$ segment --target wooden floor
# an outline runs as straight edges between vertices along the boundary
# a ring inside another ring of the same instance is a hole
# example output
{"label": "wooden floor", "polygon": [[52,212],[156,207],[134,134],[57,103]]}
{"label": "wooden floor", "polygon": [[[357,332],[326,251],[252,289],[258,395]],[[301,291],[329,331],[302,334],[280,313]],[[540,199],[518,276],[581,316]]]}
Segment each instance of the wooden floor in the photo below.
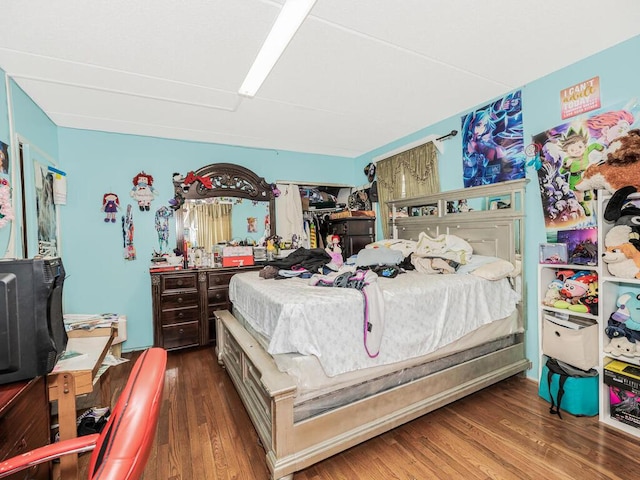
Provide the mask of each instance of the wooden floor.
{"label": "wooden floor", "polygon": [[[295,474],[294,480],[344,480],[504,479],[613,479],[628,480],[640,477],[640,440],[603,425],[594,418],[578,418],[565,413],[562,420],[548,413],[548,404],[537,395],[537,384],[521,377],[515,377],[447,406]],[[212,348],[169,353],[163,406],[155,446],[145,472],[144,480],[265,480],[269,478],[263,450],[241,402],[223,368],[218,365]],[[125,380],[132,362],[112,368],[110,373],[114,399]],[[124,355],[136,359],[137,353]]]}

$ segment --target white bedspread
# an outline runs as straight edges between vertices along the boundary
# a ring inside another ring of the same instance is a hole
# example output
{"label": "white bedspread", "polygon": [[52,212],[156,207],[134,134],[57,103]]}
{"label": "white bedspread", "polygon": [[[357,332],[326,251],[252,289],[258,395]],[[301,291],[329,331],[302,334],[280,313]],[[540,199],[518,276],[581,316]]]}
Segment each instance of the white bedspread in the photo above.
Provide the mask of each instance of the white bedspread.
{"label": "white bedspread", "polygon": [[328,376],[333,376],[358,369],[388,364],[427,354],[454,341],[481,326],[508,316],[513,312],[519,299],[506,280],[490,281],[471,275],[428,275],[413,271],[402,274],[392,279],[380,277],[378,282],[383,294],[385,315],[383,335],[379,355],[372,359],[366,353],[363,342],[364,303],[362,293],[356,289],[310,286],[308,280],[297,278],[279,280],[259,278],[258,271],[235,274],[230,281],[229,291],[230,299],[249,324],[269,339],[268,353],[274,354],[295,352],[316,356]]}

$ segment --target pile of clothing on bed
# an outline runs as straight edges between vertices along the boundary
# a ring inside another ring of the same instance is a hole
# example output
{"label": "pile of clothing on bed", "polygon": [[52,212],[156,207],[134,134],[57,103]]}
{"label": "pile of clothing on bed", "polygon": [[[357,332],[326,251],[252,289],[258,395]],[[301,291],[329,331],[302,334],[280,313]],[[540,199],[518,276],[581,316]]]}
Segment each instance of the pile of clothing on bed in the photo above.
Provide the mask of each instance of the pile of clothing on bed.
{"label": "pile of clothing on bed", "polygon": [[[361,270],[371,270],[379,276],[392,278],[408,270],[415,270],[421,273],[432,274],[451,274],[459,272],[462,267],[470,264],[473,254],[473,249],[469,243],[456,235],[444,234],[433,237],[422,231],[417,241],[397,239],[379,241],[370,244],[344,262],[336,262],[336,254],[328,249],[317,248],[309,249],[302,247],[295,250],[286,257],[270,261],[260,273],[261,277],[267,279],[273,278],[280,279],[295,277],[309,278],[317,274],[330,275]],[[511,276],[517,275],[517,267],[507,262],[488,256],[483,263],[494,262],[493,269],[498,268]],[[476,261],[474,268],[480,265]]]}

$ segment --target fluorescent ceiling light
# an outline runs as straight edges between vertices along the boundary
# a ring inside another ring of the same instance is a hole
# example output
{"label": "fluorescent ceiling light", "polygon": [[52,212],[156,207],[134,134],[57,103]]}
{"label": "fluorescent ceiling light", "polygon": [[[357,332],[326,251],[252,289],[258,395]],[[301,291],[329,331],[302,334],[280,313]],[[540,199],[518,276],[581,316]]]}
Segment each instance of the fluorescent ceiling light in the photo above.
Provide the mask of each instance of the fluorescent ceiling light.
{"label": "fluorescent ceiling light", "polygon": [[254,97],[268,75],[311,10],[317,0],[286,0],[271,30],[239,90],[239,94],[248,97]]}

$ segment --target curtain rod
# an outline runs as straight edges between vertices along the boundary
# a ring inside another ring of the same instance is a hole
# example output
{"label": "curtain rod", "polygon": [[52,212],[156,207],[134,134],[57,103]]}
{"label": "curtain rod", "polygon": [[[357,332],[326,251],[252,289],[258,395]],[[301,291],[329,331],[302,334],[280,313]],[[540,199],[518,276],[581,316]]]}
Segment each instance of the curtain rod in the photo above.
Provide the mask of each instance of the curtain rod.
{"label": "curtain rod", "polygon": [[458,131],[456,130],[452,130],[451,132],[438,138],[436,138],[436,141],[439,141],[454,137],[455,136],[457,135]]}

